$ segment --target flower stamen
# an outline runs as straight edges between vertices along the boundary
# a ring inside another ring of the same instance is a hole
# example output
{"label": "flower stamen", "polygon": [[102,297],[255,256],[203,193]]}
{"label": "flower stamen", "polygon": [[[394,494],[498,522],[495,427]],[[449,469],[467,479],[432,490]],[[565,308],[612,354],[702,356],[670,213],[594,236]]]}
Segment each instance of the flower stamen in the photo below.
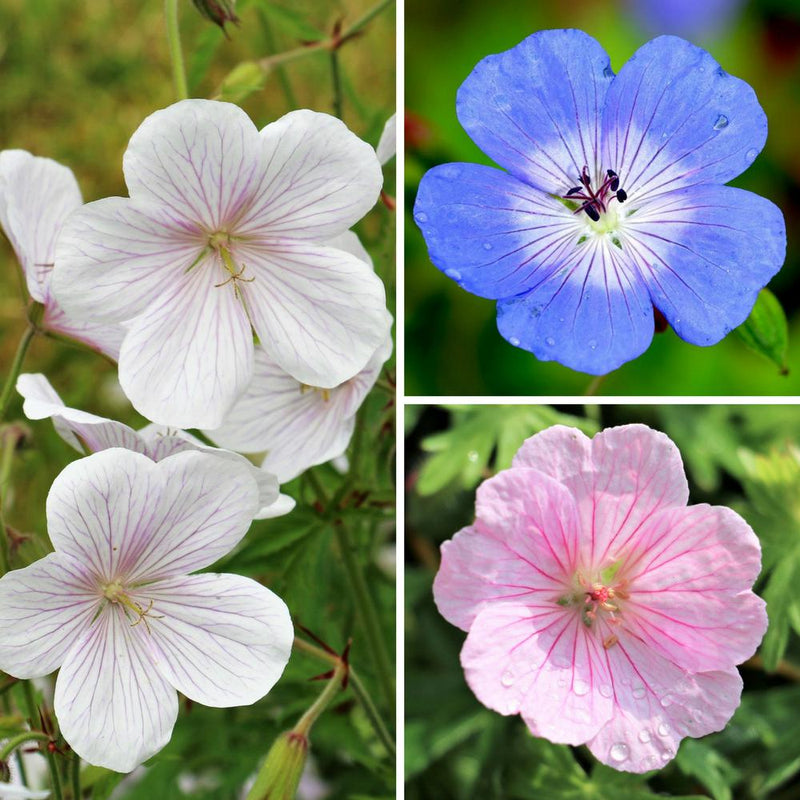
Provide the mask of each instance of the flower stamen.
{"label": "flower stamen", "polygon": [[598,222],[602,213],[606,213],[610,201],[616,198],[619,203],[623,203],[627,198],[627,193],[619,187],[620,181],[618,174],[613,169],[607,169],[605,178],[596,192],[592,190],[588,167],[584,166],[579,179],[581,186],[574,186],[563,195],[560,199],[582,201],[580,206],[572,212],[577,214],[584,210],[592,221]]}

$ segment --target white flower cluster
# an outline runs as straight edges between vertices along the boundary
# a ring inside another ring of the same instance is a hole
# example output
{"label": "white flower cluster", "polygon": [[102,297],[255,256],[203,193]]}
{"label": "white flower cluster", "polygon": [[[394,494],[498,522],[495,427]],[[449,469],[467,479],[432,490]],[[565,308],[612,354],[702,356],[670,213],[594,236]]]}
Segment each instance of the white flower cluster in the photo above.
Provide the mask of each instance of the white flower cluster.
{"label": "white flower cluster", "polygon": [[[21,375],[17,384],[29,419],[52,418],[58,434],[86,457],[69,465],[54,481],[47,499],[48,532],[55,552],[0,579],[0,669],[23,680],[59,670],[53,702],[64,738],[83,759],[116,771],[130,771],[168,743],[178,712],[177,690],[196,702],[219,707],[254,703],[272,688],[289,660],[293,626],[284,601],[253,580],[236,575],[191,573],[209,566],[236,546],[253,520],[288,513],[295,503],[278,486],[312,466],[343,455],[353,431],[356,414],[392,350],[384,287],[351,227],[377,202],[383,179],[377,153],[332,116],[305,110],[292,112],[259,131],[239,107],[215,101],[184,100],[149,116],[131,138],[123,162],[129,196],[83,204],[73,172],[53,161],[16,150],[0,152],[0,222],[20,261],[31,298],[44,306],[42,328],[79,340],[118,361],[120,385],[135,408],[152,423],[141,430],[64,405],[44,375]],[[184,430],[196,427],[220,447],[209,446]],[[392,120],[379,148],[391,156]],[[239,453],[258,455],[260,468]]]}

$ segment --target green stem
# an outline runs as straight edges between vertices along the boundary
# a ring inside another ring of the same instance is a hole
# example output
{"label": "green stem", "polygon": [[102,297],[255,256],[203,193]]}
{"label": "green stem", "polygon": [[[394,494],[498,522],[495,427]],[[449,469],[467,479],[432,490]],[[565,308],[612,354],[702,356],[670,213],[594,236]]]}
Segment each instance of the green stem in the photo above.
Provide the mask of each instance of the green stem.
{"label": "green stem", "polygon": [[[45,748],[45,753],[51,778],[51,786],[54,800],[63,800],[63,796],[60,777],[54,755],[49,749]],[[32,683],[28,680],[24,680],[22,684],[31,726],[37,723],[38,717],[37,706],[34,697]],[[50,739],[46,735],[44,739]]]}
{"label": "green stem", "polygon": [[[298,107],[298,103],[286,70],[283,66],[276,67],[276,74],[286,100],[289,109],[294,109]],[[264,36],[268,47],[271,52],[276,49],[276,44],[271,25],[266,15],[263,10],[259,10]]]}
{"label": "green stem", "polygon": [[2,434],[2,446],[0,450],[0,576],[4,575],[10,570],[11,562],[10,546],[8,538],[8,533],[5,522],[5,494],[10,470],[10,466],[16,444],[16,438],[6,429]]}
{"label": "green stem", "polygon": [[587,387],[584,393],[584,396],[593,396],[597,395],[601,387],[607,376],[608,375],[605,374],[594,377]]}
{"label": "green stem", "polygon": [[337,35],[313,42],[301,47],[266,57],[258,61],[260,67],[266,74],[279,65],[304,57],[309,54],[326,50],[332,51],[337,49],[371,21],[379,14],[393,4],[394,0],[381,0],[354,23]]}
{"label": "green stem", "polygon": [[293,733],[307,737],[312,726],[327,707],[333,698],[341,689],[341,683],[348,670],[347,665],[338,660],[334,673],[321,693],[292,729]]}
{"label": "green stem", "polygon": [[49,737],[44,733],[33,731],[26,731],[6,741],[0,752],[0,762],[5,761],[17,747],[30,741],[49,741]]}
{"label": "green stem", "polygon": [[71,779],[72,787],[72,800],[80,800],[82,793],[81,786],[80,763],[80,758],[77,753],[73,753],[73,758]]}
{"label": "green stem", "polygon": [[340,68],[337,50],[331,50],[330,55],[331,74],[333,89],[333,108],[334,114],[338,119],[343,119],[343,97]]}
{"label": "green stem", "polygon": [[176,95],[179,100],[189,98],[185,68],[180,38],[180,33],[178,17],[178,0],[165,0],[165,14],[168,42],[172,67],[173,81]]}
{"label": "green stem", "polygon": [[341,520],[335,520],[333,526],[334,531],[345,568],[349,579],[348,583],[354,596],[357,612],[362,622],[369,649],[376,668],[378,678],[387,706],[394,714],[395,694],[391,661],[382,634],[376,610],[367,586],[366,580],[354,553],[354,548],[346,528]]}
{"label": "green stem", "polygon": [[20,341],[12,363],[10,371],[7,377],[0,396],[0,421],[5,419],[8,407],[15,388],[17,379],[21,371],[24,360],[29,347],[38,329],[31,323],[25,331]]}

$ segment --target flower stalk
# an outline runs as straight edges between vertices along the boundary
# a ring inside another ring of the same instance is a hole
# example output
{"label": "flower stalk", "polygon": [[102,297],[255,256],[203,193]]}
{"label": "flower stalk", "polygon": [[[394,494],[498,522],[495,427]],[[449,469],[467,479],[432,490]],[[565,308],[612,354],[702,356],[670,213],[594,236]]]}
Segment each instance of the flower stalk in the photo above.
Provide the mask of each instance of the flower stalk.
{"label": "flower stalk", "polygon": [[28,317],[29,324],[20,341],[0,396],[0,422],[5,418],[17,379],[20,373],[29,347],[34,337],[38,331],[44,310],[44,305],[35,302],[30,309]]}
{"label": "flower stalk", "polygon": [[[43,752],[47,760],[51,781],[51,787],[54,800],[63,800],[63,794],[61,784],[61,780],[54,754],[49,748],[44,748]],[[24,695],[30,723],[32,727],[38,718],[38,711],[33,692],[33,686],[30,680],[22,681]],[[50,737],[45,734],[41,734],[44,741],[49,741]]]}
{"label": "flower stalk", "polygon": [[173,81],[177,98],[179,100],[189,98],[185,67],[180,38],[180,33],[178,17],[178,0],[165,0],[165,16],[169,48],[172,67]]}

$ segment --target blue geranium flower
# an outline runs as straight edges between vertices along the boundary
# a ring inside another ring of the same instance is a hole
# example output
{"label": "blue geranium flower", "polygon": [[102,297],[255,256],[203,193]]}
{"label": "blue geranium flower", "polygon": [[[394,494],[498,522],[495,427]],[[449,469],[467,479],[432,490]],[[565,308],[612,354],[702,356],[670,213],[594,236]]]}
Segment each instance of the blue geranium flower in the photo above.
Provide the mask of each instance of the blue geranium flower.
{"label": "blue geranium flower", "polygon": [[722,185],[747,169],[765,144],[768,122],[750,86],[724,72],[707,52],[677,37],[659,37],[640,48],[615,77],[606,53],[594,39],[577,29],[537,32],[509,51],[482,59],[458,91],[457,112],[462,126],[483,151],[508,171],[467,163],[444,164],[429,171],[420,182],[414,213],[435,265],[470,293],[497,300],[498,330],[512,344],[585,373],[603,374],[642,354],[654,334],[654,308],[660,311],[682,339],[697,345],[713,345],[746,319],[760,290],[779,269],[785,254],[785,225],[779,208],[759,195]]}

